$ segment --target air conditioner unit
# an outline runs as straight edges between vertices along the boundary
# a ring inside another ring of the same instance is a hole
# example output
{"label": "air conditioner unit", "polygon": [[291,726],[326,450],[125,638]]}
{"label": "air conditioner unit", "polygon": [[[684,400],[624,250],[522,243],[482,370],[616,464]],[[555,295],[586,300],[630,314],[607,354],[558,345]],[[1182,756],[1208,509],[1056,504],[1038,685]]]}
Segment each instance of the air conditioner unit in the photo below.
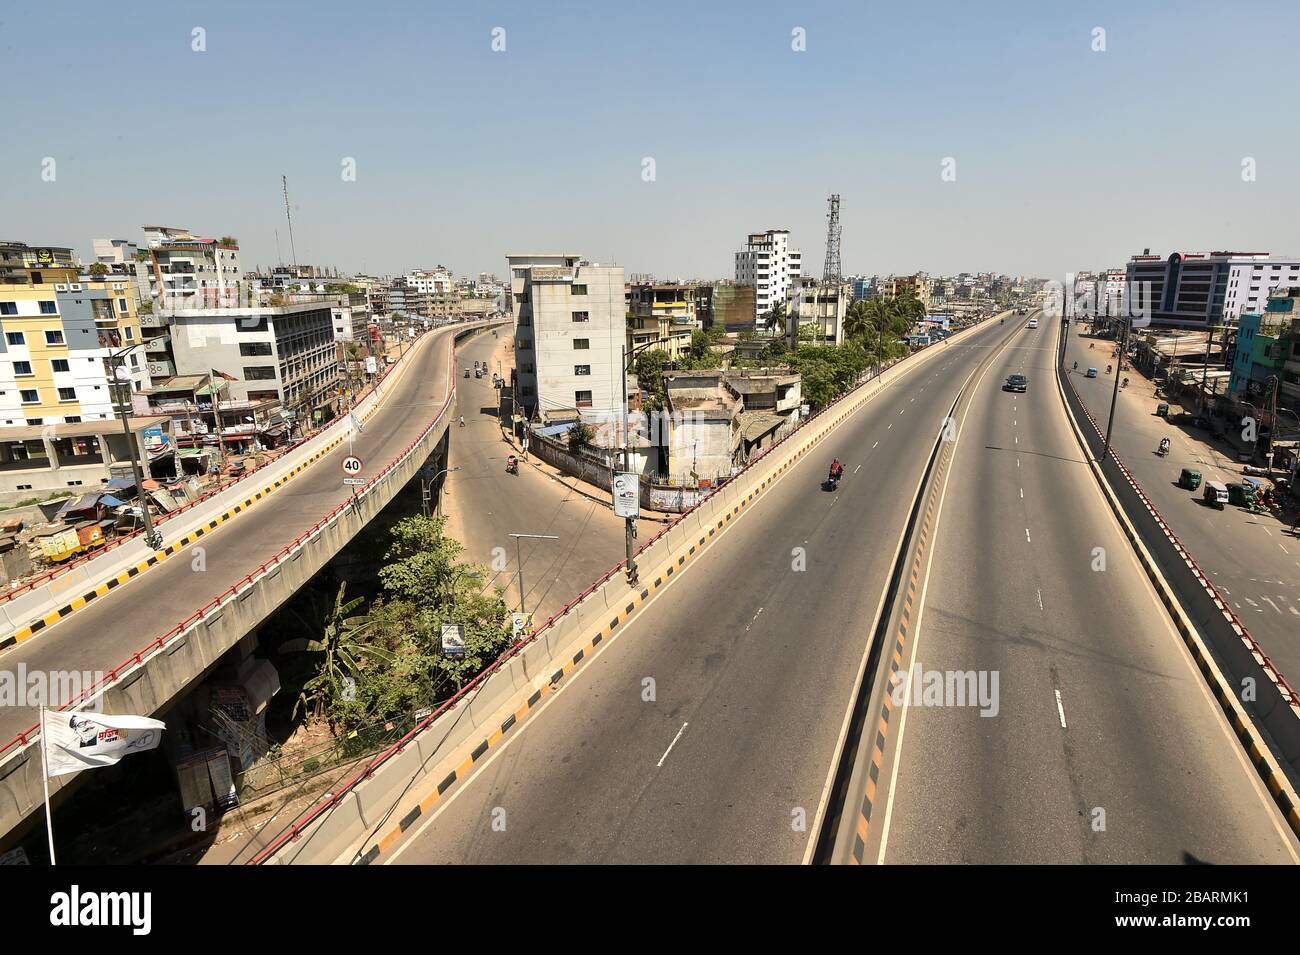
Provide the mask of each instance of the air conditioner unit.
{"label": "air conditioner unit", "polygon": [[56,283],[55,286],[56,292],[65,292],[69,290],[69,286],[65,283]]}
{"label": "air conditioner unit", "polygon": [[78,292],[82,291],[82,285],[78,283],[73,283],[68,286],[70,291],[74,292]]}

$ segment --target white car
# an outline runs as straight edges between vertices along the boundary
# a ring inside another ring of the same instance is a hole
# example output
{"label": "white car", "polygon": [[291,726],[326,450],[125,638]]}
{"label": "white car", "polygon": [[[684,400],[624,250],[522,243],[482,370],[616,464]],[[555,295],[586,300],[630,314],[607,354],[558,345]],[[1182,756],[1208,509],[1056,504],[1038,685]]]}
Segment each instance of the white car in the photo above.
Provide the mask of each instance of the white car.
{"label": "white car", "polygon": [[1034,329],[1038,328],[1038,319],[1030,319],[1027,327],[1030,329]]}

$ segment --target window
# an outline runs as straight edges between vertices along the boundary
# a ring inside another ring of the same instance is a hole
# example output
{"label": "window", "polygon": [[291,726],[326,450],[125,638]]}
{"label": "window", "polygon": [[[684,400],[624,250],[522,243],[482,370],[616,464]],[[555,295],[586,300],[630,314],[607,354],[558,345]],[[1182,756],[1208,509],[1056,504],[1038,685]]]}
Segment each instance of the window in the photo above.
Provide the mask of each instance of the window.
{"label": "window", "polygon": [[0,302],[0,315],[17,315],[17,307],[15,302]]}
{"label": "window", "polygon": [[245,366],[243,369],[243,376],[245,380],[274,380],[276,377],[276,370],[274,366]]}
{"label": "window", "polygon": [[82,423],[82,417],[78,415],[70,415],[65,417],[65,423]]}
{"label": "window", "polygon": [[592,406],[592,391],[587,390],[583,391],[575,391],[575,406],[580,408]]}
{"label": "window", "polygon": [[573,339],[573,348],[579,350],[585,350],[589,349],[589,339],[583,338]]}
{"label": "window", "polygon": [[125,340],[130,341],[134,340],[133,329],[129,326],[124,328],[124,332]]}
{"label": "window", "polygon": [[39,403],[39,392],[35,389],[20,389],[21,402],[25,403]]}
{"label": "window", "polygon": [[67,387],[58,388],[58,396],[60,401],[75,401],[76,397],[75,388]]}
{"label": "window", "polygon": [[572,322],[590,322],[589,312],[587,311],[574,311],[572,314]]}
{"label": "window", "polygon": [[576,284],[571,286],[571,295],[582,295],[584,296],[588,294],[586,284]]}
{"label": "window", "polygon": [[591,365],[574,365],[574,374],[578,376],[591,375]]}
{"label": "window", "polygon": [[123,298],[117,299],[118,305],[118,309],[120,313],[124,315],[128,313],[128,308],[127,299]]}
{"label": "window", "polygon": [[68,359],[55,359],[51,361],[51,367],[53,372],[68,372],[70,369]]}
{"label": "window", "polygon": [[41,300],[39,303],[39,310],[40,314],[57,314],[56,302],[49,300]]}
{"label": "window", "polygon": [[30,361],[14,361],[13,368],[15,376],[24,375],[32,375],[33,373]]}
{"label": "window", "polygon": [[253,342],[251,343],[241,343],[239,347],[241,357],[270,356],[272,353],[272,345],[268,342]]}
{"label": "window", "polygon": [[45,334],[46,345],[60,345],[64,344],[64,336],[62,330],[45,330]]}

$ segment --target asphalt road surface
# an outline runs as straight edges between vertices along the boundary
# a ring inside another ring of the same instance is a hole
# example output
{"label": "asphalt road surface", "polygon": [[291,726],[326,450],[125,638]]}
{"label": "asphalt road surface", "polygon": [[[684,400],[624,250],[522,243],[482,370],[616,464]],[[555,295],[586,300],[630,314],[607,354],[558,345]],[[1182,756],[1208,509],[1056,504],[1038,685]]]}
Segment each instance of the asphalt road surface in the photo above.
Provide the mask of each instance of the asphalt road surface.
{"label": "asphalt road surface", "polygon": [[[892,863],[1288,863],[1297,861],[1293,839],[1237,743],[1110,513],[1070,431],[1052,375],[1056,324],[1047,320],[1039,330],[1025,330],[979,383],[963,423],[940,514],[918,630],[903,664],[911,674],[968,671],[998,677],[996,705],[983,709],[954,697],[917,701],[913,690],[890,740],[867,859]],[[1027,394],[1001,391],[1005,377],[1019,371],[1030,378]]]}
{"label": "asphalt road surface", "polygon": [[[31,671],[105,671],[114,667],[266,561],[346,498],[351,490],[342,486],[341,458],[350,452],[346,442],[268,498],[206,535],[200,542],[205,550],[206,569],[198,573],[187,554],[178,554],[96,600],[31,639],[0,653],[0,669],[15,671],[21,663]],[[410,368],[352,445],[372,475],[383,467],[417,437],[440,407],[447,394],[447,354],[452,345],[452,331],[432,331],[433,341],[422,341]],[[37,710],[27,707],[0,707],[0,739],[6,742],[36,722]]]}
{"label": "asphalt road surface", "polygon": [[[485,331],[462,343],[457,358],[458,385],[456,416],[465,416],[465,428],[452,428],[448,466],[461,468],[445,476],[443,511],[448,517],[448,534],[465,545],[464,558],[489,568],[489,584],[503,589],[508,605],[518,610],[516,545],[509,533],[557,535],[559,540],[520,540],[528,609],[540,624],[626,556],[624,521],[613,514],[608,493],[584,484],[578,491],[573,478],[563,481],[525,463],[514,476],[505,473],[506,458],[514,450],[504,441],[497,417],[498,395],[489,377],[464,379],[463,368],[472,368],[475,361],[486,361],[490,371],[509,373],[508,333],[503,329],[498,338]],[[639,532],[643,537],[653,536],[665,525],[641,520]]]}
{"label": "asphalt road surface", "polygon": [[[1112,435],[1113,446],[1167,522],[1275,664],[1294,683],[1300,680],[1300,540],[1273,515],[1258,515],[1229,504],[1222,511],[1202,505],[1200,491],[1192,492],[1175,486],[1182,467],[1200,469],[1205,480],[1240,483],[1242,465],[1229,461],[1203,440],[1206,431],[1165,421],[1154,414],[1157,401],[1146,378],[1129,370],[1131,385],[1120,392]],[[1088,350],[1089,337],[1079,337],[1077,326],[1069,336],[1067,368],[1078,360],[1081,372],[1071,378],[1085,405],[1104,426],[1110,407],[1114,378],[1104,373],[1114,342],[1097,339],[1096,348]],[[1162,435],[1171,437],[1171,453],[1163,459],[1153,454]],[[1100,377],[1090,380],[1081,373],[1089,364],[1098,368]]]}
{"label": "asphalt road surface", "polygon": [[[1019,333],[1011,323],[939,346],[946,353],[886,388],[776,483],[667,588],[653,598],[464,783],[454,790],[392,859],[405,863],[645,863],[800,862],[806,851],[851,693],[910,502],[939,428],[963,380],[997,343]],[[846,463],[845,478],[835,493],[820,489],[833,456]]]}

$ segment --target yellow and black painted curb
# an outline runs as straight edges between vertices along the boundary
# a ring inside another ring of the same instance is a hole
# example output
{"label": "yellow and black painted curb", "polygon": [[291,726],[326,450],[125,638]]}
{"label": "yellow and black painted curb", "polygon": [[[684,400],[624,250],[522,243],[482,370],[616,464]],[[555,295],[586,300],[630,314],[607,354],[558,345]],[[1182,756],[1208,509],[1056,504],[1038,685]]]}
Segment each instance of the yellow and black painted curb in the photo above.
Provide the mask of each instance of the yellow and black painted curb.
{"label": "yellow and black painted curb", "polygon": [[136,564],[129,567],[66,604],[4,637],[0,637],[0,650],[32,638],[48,627],[69,616],[99,597],[103,596],[147,570],[186,548],[283,486],[346,440],[337,438],[277,480],[267,485],[188,534]]}
{"label": "yellow and black painted curb", "polygon": [[[1300,801],[1286,774],[1248,715],[1173,592],[1172,586],[1161,573],[1098,463],[1094,461],[1080,426],[1064,394],[1065,384],[1057,377],[1065,412],[1078,443],[1085,453],[1095,480],[1151,584],[1192,656],[1196,666],[1225,715],[1257,774],[1268,790],[1295,836],[1300,837]],[[1093,427],[1102,431],[1085,406],[1084,411]]]}
{"label": "yellow and black painted curb", "polygon": [[[138,576],[145,571],[188,547],[226,522],[248,510],[252,505],[271,495],[345,442],[347,437],[340,435],[284,475],[161,550],[155,552],[147,558],[129,567],[58,608],[0,638],[0,651],[34,637],[50,626],[70,616],[78,610]],[[360,417],[362,421],[370,420],[383,406],[392,389]],[[456,387],[452,378],[452,391]]]}

